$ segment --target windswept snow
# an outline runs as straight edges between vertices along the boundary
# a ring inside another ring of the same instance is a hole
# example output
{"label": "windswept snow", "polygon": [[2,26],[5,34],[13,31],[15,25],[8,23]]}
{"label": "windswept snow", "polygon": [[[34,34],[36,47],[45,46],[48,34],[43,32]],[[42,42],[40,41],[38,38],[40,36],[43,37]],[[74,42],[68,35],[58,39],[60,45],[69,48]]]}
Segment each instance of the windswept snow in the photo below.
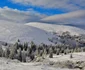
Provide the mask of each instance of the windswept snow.
{"label": "windswept snow", "polygon": [[41,23],[35,22],[32,22],[24,24],[27,25],[39,28],[46,31],[51,32],[55,32],[60,33],[68,31],[72,34],[70,35],[74,35],[85,34],[85,30],[75,27],[62,25],[51,24]]}
{"label": "windswept snow", "polygon": [[4,58],[0,58],[0,70],[81,70],[77,68],[70,69],[66,68],[62,68],[50,65],[48,64],[51,62],[55,62],[53,63],[59,62],[63,62],[61,63],[65,62],[69,61],[67,60],[74,62],[78,62],[78,61],[82,62],[83,61],[84,63],[85,59],[85,53],[83,52],[79,52],[81,53],[73,53],[73,58],[70,58],[70,54],[66,55],[56,55],[58,56],[54,55],[54,58],[48,58],[47,56],[46,60],[45,58],[43,62],[34,62],[26,63],[20,62],[17,60],[12,60]]}
{"label": "windswept snow", "polygon": [[23,42],[27,42],[34,41],[36,43],[40,44],[41,43],[50,44],[52,43],[48,41],[48,38],[50,38],[54,35],[50,35],[52,34],[46,32],[46,31],[33,27],[20,24],[14,24],[11,22],[0,20],[0,41],[8,42],[13,43],[17,41],[19,39]]}

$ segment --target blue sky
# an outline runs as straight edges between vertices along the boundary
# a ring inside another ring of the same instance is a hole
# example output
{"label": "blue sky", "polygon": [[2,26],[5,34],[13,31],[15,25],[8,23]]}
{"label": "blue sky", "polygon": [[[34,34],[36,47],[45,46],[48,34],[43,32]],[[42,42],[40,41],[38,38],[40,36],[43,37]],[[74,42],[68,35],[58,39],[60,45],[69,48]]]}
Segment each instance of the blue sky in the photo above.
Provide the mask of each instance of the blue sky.
{"label": "blue sky", "polygon": [[0,3],[0,7],[2,8],[6,6],[13,9],[17,9],[23,11],[27,11],[28,9],[32,9],[37,12],[48,15],[61,14],[66,12],[59,9],[56,9],[52,8],[54,9],[50,8],[44,8],[36,6],[30,5],[28,6],[20,4],[16,4],[12,2],[9,0],[1,0]]}
{"label": "blue sky", "polygon": [[85,0],[0,0],[0,7],[2,7],[2,8],[6,6],[13,9],[17,9],[23,11],[27,11],[28,9],[32,9],[37,12],[48,15],[52,15],[59,14],[67,13],[71,11],[81,10],[84,9],[85,11]]}

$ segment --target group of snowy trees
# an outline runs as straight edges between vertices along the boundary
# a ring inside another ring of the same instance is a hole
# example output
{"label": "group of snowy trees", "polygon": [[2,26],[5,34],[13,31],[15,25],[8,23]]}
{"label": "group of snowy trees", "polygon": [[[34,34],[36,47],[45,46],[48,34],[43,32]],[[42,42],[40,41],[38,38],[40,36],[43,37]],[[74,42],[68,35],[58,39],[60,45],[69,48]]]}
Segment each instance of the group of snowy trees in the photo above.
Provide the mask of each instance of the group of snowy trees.
{"label": "group of snowy trees", "polygon": [[19,41],[17,42],[13,45],[9,46],[4,49],[2,48],[4,47],[0,47],[0,57],[4,57],[12,59],[17,59],[22,62],[29,62],[35,60],[39,61],[38,57],[39,59],[41,56],[41,59],[43,59],[47,56],[49,56],[49,58],[53,58],[53,55],[56,54],[56,55],[65,54],[65,55],[69,53],[77,52],[81,52],[84,51],[85,53],[85,47],[72,47],[62,44],[64,45],[57,45],[55,46],[42,44],[40,45],[35,45],[34,42],[31,42],[31,46],[28,46],[28,43],[21,44]]}
{"label": "group of snowy trees", "polygon": [[58,44],[58,41],[62,43],[63,44],[67,45],[67,44],[74,47],[77,46],[81,47],[84,46],[85,46],[85,35],[71,35],[70,32],[67,31],[60,34],[60,35],[56,33],[53,33],[55,36],[56,37],[48,38],[49,41],[53,43]]}

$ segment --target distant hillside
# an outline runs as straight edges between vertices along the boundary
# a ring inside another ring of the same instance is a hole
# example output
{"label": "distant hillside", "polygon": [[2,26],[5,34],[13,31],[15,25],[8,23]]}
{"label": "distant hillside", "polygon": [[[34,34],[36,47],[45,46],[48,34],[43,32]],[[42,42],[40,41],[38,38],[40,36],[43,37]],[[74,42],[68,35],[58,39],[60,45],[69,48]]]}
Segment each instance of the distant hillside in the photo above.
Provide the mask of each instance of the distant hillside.
{"label": "distant hillside", "polygon": [[75,27],[71,26],[61,25],[52,24],[42,23],[35,22],[31,22],[26,24],[27,25],[39,28],[46,31],[51,32],[55,32],[59,33],[66,32],[67,31],[71,33],[71,35],[76,35],[85,34],[85,30]]}

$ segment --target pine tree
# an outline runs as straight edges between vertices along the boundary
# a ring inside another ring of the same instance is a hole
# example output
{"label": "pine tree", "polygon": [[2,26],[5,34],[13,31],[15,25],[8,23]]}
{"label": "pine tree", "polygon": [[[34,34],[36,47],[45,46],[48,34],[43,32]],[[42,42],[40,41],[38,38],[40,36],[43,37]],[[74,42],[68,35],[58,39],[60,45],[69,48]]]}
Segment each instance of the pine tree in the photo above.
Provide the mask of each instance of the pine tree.
{"label": "pine tree", "polygon": [[16,58],[21,61],[22,61],[22,55],[21,48],[19,48],[19,50],[17,52],[18,57]]}
{"label": "pine tree", "polygon": [[13,45],[15,46],[11,47],[10,52],[9,58],[12,59],[14,59],[14,57],[17,53],[17,46]]}
{"label": "pine tree", "polygon": [[73,58],[73,56],[74,55],[70,54],[70,58]]}
{"label": "pine tree", "polygon": [[1,46],[0,48],[0,57],[4,56],[3,55],[3,50]]}
{"label": "pine tree", "polygon": [[49,58],[53,58],[53,53],[52,51],[49,55]]}
{"label": "pine tree", "polygon": [[49,58],[53,58],[53,51],[51,47],[50,50]]}
{"label": "pine tree", "polygon": [[5,57],[8,58],[9,58],[10,52],[9,48],[6,48],[5,53]]}
{"label": "pine tree", "polygon": [[26,62],[26,55],[27,57],[26,52],[23,48],[22,55],[22,62]]}
{"label": "pine tree", "polygon": [[34,53],[36,50],[36,46],[32,40],[31,44],[31,48]]}
{"label": "pine tree", "polygon": [[27,51],[28,45],[27,41],[25,44],[24,42],[24,50]]}
{"label": "pine tree", "polygon": [[35,59],[35,55],[33,54],[31,54],[30,57],[31,60],[34,60]]}

